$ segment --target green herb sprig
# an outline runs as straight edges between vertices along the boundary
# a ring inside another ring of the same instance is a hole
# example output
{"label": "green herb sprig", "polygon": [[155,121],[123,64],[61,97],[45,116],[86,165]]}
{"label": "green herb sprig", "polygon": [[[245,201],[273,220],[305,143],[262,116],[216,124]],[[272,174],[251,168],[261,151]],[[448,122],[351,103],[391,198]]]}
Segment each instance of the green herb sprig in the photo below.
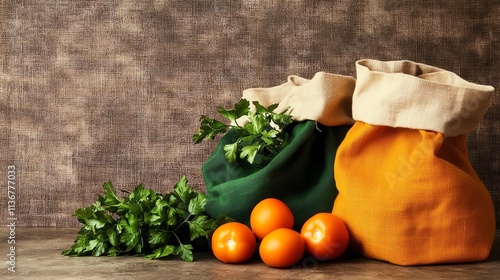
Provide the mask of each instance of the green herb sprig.
{"label": "green herb sprig", "polygon": [[88,255],[97,256],[138,255],[143,256],[147,259],[157,259],[173,255],[178,256],[185,261],[193,262],[193,250],[208,245],[209,236],[219,225],[231,219],[222,215],[217,221],[210,218],[205,213],[206,198],[204,194],[195,190],[188,185],[188,181],[184,175],[181,180],[176,183],[172,192],[162,195],[151,189],[145,189],[141,183],[131,192],[122,191],[129,194],[123,198],[119,198],[111,182],[104,183],[104,196],[98,194],[98,200],[94,203],[87,207],[77,209],[74,214],[82,225],[74,244],[70,249],[63,251],[61,255],[72,256],[79,256]]}
{"label": "green herb sprig", "polygon": [[[239,158],[246,159],[248,163],[257,165],[267,163],[283,149],[290,142],[290,132],[284,128],[293,122],[293,118],[289,113],[289,108],[279,113],[273,112],[279,104],[273,104],[266,108],[256,101],[252,102],[255,108],[252,112],[250,108],[250,102],[244,98],[235,104],[233,109],[226,109],[218,106],[218,113],[229,120],[232,124],[226,124],[222,122],[208,117],[203,114],[200,118],[200,126],[198,132],[193,135],[193,143],[199,143],[205,140],[210,140],[215,138],[219,134],[224,134],[230,129],[234,129],[238,138],[235,141],[224,146],[225,156],[229,162],[233,162]],[[245,116],[248,121],[243,125],[238,124],[238,120]]]}

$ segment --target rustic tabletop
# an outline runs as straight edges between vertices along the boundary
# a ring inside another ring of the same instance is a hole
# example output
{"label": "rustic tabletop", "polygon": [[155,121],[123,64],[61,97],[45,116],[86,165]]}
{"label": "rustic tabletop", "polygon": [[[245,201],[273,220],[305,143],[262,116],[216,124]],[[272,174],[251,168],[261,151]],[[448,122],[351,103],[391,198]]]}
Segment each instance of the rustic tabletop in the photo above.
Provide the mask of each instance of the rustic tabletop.
{"label": "rustic tabletop", "polygon": [[[405,267],[368,259],[343,259],[330,262],[319,263],[306,259],[290,269],[279,269],[268,267],[257,257],[246,263],[237,265],[221,263],[209,252],[195,254],[195,261],[191,263],[177,259],[147,260],[141,257],[130,256],[110,257],[67,257],[61,255],[61,251],[71,246],[78,232],[78,228],[17,228],[15,238],[15,272],[9,272],[10,265],[5,252],[7,242],[6,234],[2,234],[2,255],[4,259],[0,274],[2,279],[154,279],[158,278],[169,279],[273,279],[388,279],[500,279],[500,233],[497,233],[497,238],[490,256],[487,260],[477,263],[424,266]],[[5,226],[2,231],[6,230]]]}

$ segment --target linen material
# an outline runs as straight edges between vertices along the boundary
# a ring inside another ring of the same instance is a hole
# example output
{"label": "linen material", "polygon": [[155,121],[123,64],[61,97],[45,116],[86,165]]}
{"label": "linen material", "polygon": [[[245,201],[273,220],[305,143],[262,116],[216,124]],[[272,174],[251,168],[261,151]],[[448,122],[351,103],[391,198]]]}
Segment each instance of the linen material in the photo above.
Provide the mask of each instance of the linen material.
{"label": "linen material", "polygon": [[262,105],[266,106],[279,103],[275,111],[280,112],[287,108],[291,109],[290,113],[296,121],[313,120],[327,126],[333,126],[351,124],[354,122],[351,115],[352,94],[355,86],[355,79],[352,77],[322,72],[317,72],[311,80],[294,75],[288,76],[287,82],[277,86],[269,88],[251,88],[243,91],[243,97],[250,101],[257,101]]}
{"label": "linen material", "polygon": [[[351,117],[351,103],[355,82],[355,78],[319,72],[310,80],[293,75],[289,76],[286,83],[270,88],[252,88],[243,91],[243,97],[251,101],[257,101],[265,107],[278,103],[277,113],[290,106],[294,122],[285,128],[291,133],[290,143],[265,166],[256,167],[240,159],[230,163],[225,157],[224,145],[235,142],[238,137],[233,128],[221,138],[214,152],[202,165],[202,173],[207,192],[207,211],[214,219],[221,214],[227,215],[238,221],[248,225],[251,212],[255,205],[263,199],[271,197],[282,200],[290,207],[295,219],[294,228],[299,231],[303,223],[313,215],[319,212],[331,212],[337,192],[332,170],[337,149],[354,121]],[[246,121],[242,118],[237,121],[240,126]]]}
{"label": "linen material", "polygon": [[[20,176],[17,210],[19,227],[80,227],[79,221],[72,215],[75,209],[91,204],[102,190],[102,183],[111,179],[116,186],[130,190],[139,183],[162,192],[170,191],[183,174],[194,188],[205,191],[200,170],[202,164],[214,150],[215,142],[193,145],[191,138],[200,126],[199,115],[217,116],[216,107],[233,105],[241,96],[242,90],[254,86],[274,86],[285,82],[288,75],[294,74],[311,79],[318,70],[355,77],[355,61],[359,58],[375,58],[383,60],[405,59],[422,62],[455,72],[467,80],[496,87],[492,105],[477,128],[466,137],[472,164],[492,194],[496,207],[497,221],[500,221],[500,153],[496,152],[500,133],[500,47],[500,1],[432,1],[372,1],[202,1],[184,0],[162,1],[139,0],[131,1],[97,1],[75,0],[48,1],[30,0],[7,0],[0,2],[1,37],[0,42],[0,93],[1,167],[15,164]],[[0,220],[7,222],[7,191],[0,193]]]}
{"label": "linen material", "polygon": [[465,135],[454,137],[446,137],[438,132],[372,125],[357,121],[347,134],[337,151],[334,167],[335,180],[339,192],[334,204],[333,212],[344,220],[350,233],[349,252],[367,257],[386,261],[400,265],[414,265],[481,261],[488,257],[495,235],[495,213],[489,192],[477,176],[469,162],[466,146]]}
{"label": "linen material", "polygon": [[400,61],[381,61],[366,59],[356,61],[357,79],[356,86],[353,96],[352,110],[354,119],[375,125],[429,130],[440,132],[447,136],[455,136],[468,133],[473,130],[482,119],[485,113],[491,104],[494,89],[492,86],[475,84],[464,80],[454,73],[435,67],[406,60]]}
{"label": "linen material", "polygon": [[202,167],[202,173],[207,191],[207,200],[206,211],[211,217],[216,218],[221,214],[227,215],[236,220],[248,225],[251,212],[255,205],[263,199],[271,197],[282,200],[291,210],[294,216],[294,229],[299,231],[303,223],[313,215],[319,212],[331,212],[335,198],[338,192],[334,180],[332,170],[337,149],[351,126],[325,127],[317,124],[313,121],[304,121],[291,124],[292,134],[291,141],[269,164],[262,168],[255,167],[244,161],[228,162],[224,155],[224,145],[235,141],[235,132],[231,130],[221,138],[214,152],[204,163]]}
{"label": "linen material", "polygon": [[495,235],[495,213],[491,196],[470,163],[466,143],[466,133],[474,128],[488,108],[491,101],[492,87],[473,84],[463,80],[455,74],[430,66],[409,61],[382,62],[373,60],[362,60],[357,62],[358,78],[353,100],[353,116],[356,121],[338,148],[334,165],[334,176],[339,193],[334,203],[333,212],[343,218],[349,230],[351,239],[349,249],[364,256],[401,265],[414,265],[480,261],[488,257]]}

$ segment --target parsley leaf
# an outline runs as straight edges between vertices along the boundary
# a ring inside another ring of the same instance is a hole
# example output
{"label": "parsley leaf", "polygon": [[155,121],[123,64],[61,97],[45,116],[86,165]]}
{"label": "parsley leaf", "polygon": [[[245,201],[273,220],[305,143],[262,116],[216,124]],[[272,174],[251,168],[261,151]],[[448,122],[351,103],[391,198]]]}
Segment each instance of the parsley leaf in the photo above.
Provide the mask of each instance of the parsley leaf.
{"label": "parsley leaf", "polygon": [[163,195],[151,189],[146,189],[141,183],[132,192],[122,191],[127,194],[124,198],[119,198],[111,182],[107,182],[103,184],[104,194],[98,196],[98,200],[89,206],[75,210],[74,215],[82,225],[73,245],[70,249],[62,251],[62,255],[71,256],[80,256],[87,255],[98,256],[139,255],[151,260],[171,256],[177,256],[186,261],[194,261],[193,250],[204,241],[207,249],[210,235],[218,226],[232,220],[226,216],[222,216],[215,220],[211,219],[205,212],[206,198],[204,194],[195,190],[189,186],[187,178],[183,176],[175,185],[172,191]]}
{"label": "parsley leaf", "polygon": [[[202,142],[204,140],[212,140],[219,134],[225,133],[229,130],[235,130],[237,137],[235,141],[224,145],[225,156],[230,163],[239,159],[245,159],[248,163],[260,166],[265,165],[285,147],[290,142],[290,131],[285,128],[293,122],[293,118],[289,113],[289,108],[281,112],[274,112],[277,108],[279,104],[272,104],[266,108],[256,101],[252,102],[255,110],[251,111],[250,102],[245,99],[241,99],[235,104],[233,109],[218,108],[218,113],[231,122],[231,124],[227,125],[217,120],[208,117],[203,114],[200,118],[200,126],[197,133],[193,135],[192,139],[195,144]],[[236,122],[243,116],[249,121],[242,125]]]}
{"label": "parsley leaf", "polygon": [[244,99],[240,99],[238,103],[235,104],[234,109],[232,109],[228,110],[221,107],[218,107],[218,111],[221,115],[230,120],[234,122],[241,117],[246,115],[248,114],[250,109],[249,106],[250,104],[248,100]]}

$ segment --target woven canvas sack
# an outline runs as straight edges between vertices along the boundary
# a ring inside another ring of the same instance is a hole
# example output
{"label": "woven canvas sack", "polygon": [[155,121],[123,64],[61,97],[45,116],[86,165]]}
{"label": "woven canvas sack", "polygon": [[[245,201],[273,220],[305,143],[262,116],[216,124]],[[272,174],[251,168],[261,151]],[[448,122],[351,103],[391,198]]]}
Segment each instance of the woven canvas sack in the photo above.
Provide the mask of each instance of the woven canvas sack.
{"label": "woven canvas sack", "polygon": [[367,257],[382,260],[401,265],[413,265],[480,261],[488,257],[495,235],[495,220],[493,204],[488,190],[478,177],[469,161],[465,135],[476,127],[491,104],[493,87],[468,82],[451,72],[431,66],[410,61],[391,61],[361,60],[356,62],[357,78],[352,110],[355,122],[338,149],[334,166],[335,179],[339,192],[334,204],[333,212],[343,218],[351,235],[349,250]]}
{"label": "woven canvas sack", "polygon": [[319,72],[310,80],[293,75],[289,77],[286,83],[270,88],[253,88],[243,91],[243,97],[250,101],[257,101],[264,106],[279,103],[277,113],[288,107],[295,121],[287,128],[291,131],[291,142],[273,159],[265,166],[256,167],[243,160],[229,162],[225,157],[224,145],[235,140],[235,134],[232,129],[220,139],[214,152],[202,165],[202,173],[207,192],[207,212],[214,217],[223,214],[248,225],[251,211],[255,205],[263,199],[271,197],[280,199],[290,207],[295,219],[294,229],[299,229],[306,219],[318,212],[331,212],[337,192],[334,181],[332,168],[337,148],[353,122],[351,114],[352,95],[356,81],[351,77]]}

